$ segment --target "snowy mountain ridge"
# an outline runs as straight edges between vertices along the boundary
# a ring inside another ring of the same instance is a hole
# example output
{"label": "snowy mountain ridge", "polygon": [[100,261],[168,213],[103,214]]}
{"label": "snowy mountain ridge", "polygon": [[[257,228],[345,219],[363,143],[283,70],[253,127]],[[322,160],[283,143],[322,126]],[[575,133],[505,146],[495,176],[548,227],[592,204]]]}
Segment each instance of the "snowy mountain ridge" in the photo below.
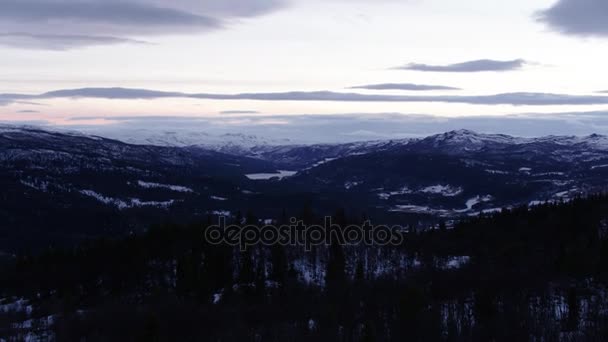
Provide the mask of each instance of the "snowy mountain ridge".
{"label": "snowy mountain ridge", "polygon": [[97,134],[90,134],[76,130],[60,129],[45,127],[24,126],[0,124],[0,134],[9,132],[30,131],[55,131],[62,134],[100,139],[100,137],[121,141],[129,144],[142,145],[176,147],[190,147],[195,146],[214,151],[240,155],[247,154],[251,156],[259,155],[271,151],[275,153],[283,152],[295,148],[323,148],[343,146],[342,150],[347,154],[363,153],[368,150],[390,146],[404,146],[414,143],[435,148],[449,149],[453,151],[468,152],[511,146],[522,146],[538,144],[553,144],[557,146],[577,146],[591,149],[608,151],[608,136],[594,134],[587,136],[566,136],[518,137],[502,134],[494,134],[480,133],[466,129],[461,129],[419,138],[403,139],[389,139],[342,143],[330,143],[316,144],[296,142],[288,138],[271,138],[245,133],[231,133],[215,134],[199,131],[184,131],[170,130],[162,131],[149,129],[123,130],[119,128],[115,130],[107,129]]}

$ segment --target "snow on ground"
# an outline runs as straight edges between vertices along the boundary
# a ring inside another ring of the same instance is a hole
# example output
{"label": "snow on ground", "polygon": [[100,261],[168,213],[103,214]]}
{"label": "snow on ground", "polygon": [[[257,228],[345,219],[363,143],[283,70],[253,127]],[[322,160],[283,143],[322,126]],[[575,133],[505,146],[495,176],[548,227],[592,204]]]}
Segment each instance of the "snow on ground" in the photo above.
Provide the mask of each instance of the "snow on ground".
{"label": "snow on ground", "polygon": [[546,201],[534,200],[532,201],[530,201],[528,205],[529,207],[543,205],[543,204],[548,203]]}
{"label": "snow on ground", "polygon": [[362,184],[364,182],[350,181],[349,182],[345,182],[344,187],[346,190],[350,190],[350,189],[358,186]]}
{"label": "snow on ground", "polygon": [[45,181],[40,181],[36,180],[31,182],[29,181],[20,180],[20,183],[26,186],[39,191],[46,192],[48,191],[49,182]]}
{"label": "snow on ground", "polygon": [[14,298],[10,299],[6,298],[2,298],[0,301],[0,313],[17,312],[24,312],[29,315],[33,309],[31,305],[29,305],[29,301],[25,299],[16,299]]}
{"label": "snow on ground", "polygon": [[526,167],[521,167],[519,170],[519,172],[524,173],[530,173],[532,170],[532,168]]}
{"label": "snow on ground", "polygon": [[570,191],[564,191],[562,192],[557,193],[553,196],[556,197],[563,197],[568,195]]}
{"label": "snow on ground", "polygon": [[556,186],[565,186],[572,183],[572,180],[564,180],[546,179],[541,179],[537,180],[531,181],[531,183],[535,183],[533,182],[540,183],[551,183]]}
{"label": "snow on ground", "polygon": [[219,304],[220,300],[221,301],[223,294],[223,290],[215,294],[213,294],[213,304]]}
{"label": "snow on ground", "polygon": [[543,173],[537,173],[532,176],[535,176],[537,177],[542,176],[563,176],[566,174],[563,172],[545,172]]}
{"label": "snow on ground", "polygon": [[[432,208],[427,206],[409,205],[398,205],[390,209],[389,211],[394,212],[415,213],[419,213],[434,214],[441,216],[446,216],[452,214],[461,214],[471,212],[477,204],[493,201],[493,197],[490,195],[486,195],[484,196],[477,196],[466,201],[466,209],[459,209],[461,210],[453,209],[444,209]],[[488,210],[500,210],[497,208],[493,209]]]}
{"label": "snow on ground", "polygon": [[463,192],[462,188],[449,185],[433,185],[415,191],[410,189],[407,185],[398,190],[394,191],[382,191],[383,189],[378,189],[383,192],[380,192],[376,195],[383,200],[387,200],[394,196],[410,194],[419,193],[429,194],[436,195],[440,195],[446,197],[454,197],[459,195]]}
{"label": "snow on ground", "polygon": [[277,170],[279,171],[276,173],[267,173],[249,174],[244,175],[249,179],[254,180],[268,180],[273,178],[277,178],[281,179],[295,175],[298,171]]}
{"label": "snow on ground", "polygon": [[210,199],[220,201],[227,201],[228,199],[223,197],[215,196],[210,196]]}
{"label": "snow on ground", "polygon": [[471,211],[474,207],[475,206],[480,203],[487,202],[491,201],[494,198],[490,195],[487,195],[483,196],[477,196],[468,200],[465,204],[467,208],[465,211]]}
{"label": "snow on ground", "polygon": [[445,197],[453,197],[458,195],[462,193],[462,188],[458,187],[453,187],[449,185],[433,185],[435,186],[431,186],[421,189],[420,192],[430,194],[437,194],[441,195]]}
{"label": "snow on ground", "polygon": [[102,203],[109,205],[115,206],[119,209],[126,209],[130,207],[127,203],[127,202],[117,199],[109,197],[104,196],[94,191],[90,190],[81,190],[80,193],[86,196],[91,197]]}
{"label": "snow on ground", "polygon": [[448,210],[440,209],[436,209],[425,206],[407,205],[398,205],[388,211],[394,212],[415,213],[423,213],[430,214],[445,215],[451,212]]}
{"label": "snow on ground", "polygon": [[568,202],[572,200],[572,198],[568,196],[573,193],[574,193],[575,195],[578,190],[579,189],[572,189],[572,190],[561,192],[554,195],[554,199],[546,200],[533,200],[528,203],[528,207],[532,207],[547,204],[554,204],[562,202]]}
{"label": "snow on ground", "polygon": [[387,200],[392,196],[402,195],[406,194],[410,194],[414,192],[407,187],[409,186],[404,186],[399,190],[388,192],[382,192],[377,194],[380,199]]}
{"label": "snow on ground", "polygon": [[144,188],[160,188],[167,189],[178,192],[186,192],[184,193],[194,192],[192,189],[184,186],[165,184],[149,182],[146,182],[139,180],[138,185]]}
{"label": "snow on ground", "polygon": [[174,204],[175,200],[161,201],[141,201],[140,199],[134,198],[130,199],[131,203],[131,207],[143,207],[147,206],[156,207],[161,207],[166,208]]}
{"label": "snow on ground", "polygon": [[325,284],[325,269],[319,265],[313,265],[309,260],[303,259],[299,259],[294,262],[293,265],[299,276],[299,280],[308,285],[313,285],[323,287]]}
{"label": "snow on ground", "polygon": [[484,171],[491,174],[495,174],[506,175],[510,174],[510,172],[499,170],[495,170],[487,169]]}
{"label": "snow on ground", "polygon": [[[10,341],[54,341],[55,339],[54,333],[50,330],[54,323],[55,325],[56,314],[38,318],[31,318],[33,311],[33,307],[29,305],[29,301],[24,299],[10,298],[0,298],[0,313],[25,313],[28,319],[10,325],[11,329],[14,329],[17,334],[11,337]],[[8,341],[0,337],[0,341]]]}
{"label": "snow on ground", "polygon": [[19,323],[15,323],[13,324],[13,328],[18,329],[31,329],[34,327],[50,328],[54,323],[55,321],[55,315],[50,315],[45,317],[37,319],[29,319]]}
{"label": "snow on ground", "polygon": [[310,320],[309,318],[308,325],[308,330],[310,331],[314,331],[316,328],[316,324],[315,320],[311,318]]}
{"label": "snow on ground", "polygon": [[462,267],[470,262],[470,257],[468,256],[454,256],[449,258],[445,264],[445,268],[448,269],[458,269]]}
{"label": "snow on ground", "polygon": [[500,213],[504,210],[502,209],[511,209],[512,207],[508,206],[510,207],[502,208],[490,208],[479,211],[475,211],[468,214],[467,214],[469,217],[473,217],[478,216],[484,214],[493,214]]}
{"label": "snow on ground", "polygon": [[231,215],[231,211],[225,210],[216,210],[208,212],[208,214],[219,216],[223,216],[227,217]]}
{"label": "snow on ground", "polygon": [[327,163],[337,159],[340,159],[338,158],[326,158],[312,165],[310,168],[314,168]]}
{"label": "snow on ground", "polygon": [[377,196],[382,200],[386,200],[390,199],[391,195],[388,193],[378,193]]}
{"label": "snow on ground", "polygon": [[503,208],[488,208],[490,209],[485,209],[480,212],[483,214],[491,214],[503,212],[502,211]]}
{"label": "snow on ground", "polygon": [[127,209],[135,207],[159,207],[166,208],[174,204],[176,200],[158,201],[143,201],[139,199],[135,198],[131,198],[127,201],[110,197],[108,197],[91,190],[80,190],[79,192],[86,196],[91,197],[104,204],[114,206],[120,210]]}
{"label": "snow on ground", "polygon": [[603,168],[608,168],[608,164],[602,164],[604,165],[600,165],[592,166],[591,169],[592,170]]}

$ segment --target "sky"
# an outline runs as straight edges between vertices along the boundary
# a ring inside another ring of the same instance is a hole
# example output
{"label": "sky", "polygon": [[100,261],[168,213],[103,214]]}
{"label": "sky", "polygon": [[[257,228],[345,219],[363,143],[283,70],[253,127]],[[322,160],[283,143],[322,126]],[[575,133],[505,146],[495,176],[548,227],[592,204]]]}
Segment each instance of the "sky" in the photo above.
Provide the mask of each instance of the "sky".
{"label": "sky", "polygon": [[487,132],[526,135],[608,133],[603,117],[608,113],[608,81],[605,76],[608,49],[608,1],[597,0],[215,0],[0,0],[0,122],[65,127],[106,133],[127,128],[147,129],[206,130],[304,137],[311,126],[316,132],[309,140],[345,139],[351,140],[421,135],[453,128],[469,128]]}

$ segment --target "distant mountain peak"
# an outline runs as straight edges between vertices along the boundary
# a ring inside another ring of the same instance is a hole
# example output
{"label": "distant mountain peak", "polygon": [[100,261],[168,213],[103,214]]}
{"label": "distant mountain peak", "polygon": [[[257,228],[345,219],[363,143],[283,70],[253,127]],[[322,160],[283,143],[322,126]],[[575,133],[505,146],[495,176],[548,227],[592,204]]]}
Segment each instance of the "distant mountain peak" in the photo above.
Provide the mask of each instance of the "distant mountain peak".
{"label": "distant mountain peak", "polygon": [[478,151],[486,148],[504,145],[511,145],[525,142],[526,139],[513,137],[501,134],[486,134],[478,133],[474,131],[466,129],[459,129],[436,135],[430,136],[419,141],[417,144],[431,148],[437,148],[449,153],[458,152],[463,152]]}
{"label": "distant mountain peak", "polygon": [[459,129],[455,130],[449,131],[443,134],[450,135],[478,135],[478,133],[472,130],[466,129]]}

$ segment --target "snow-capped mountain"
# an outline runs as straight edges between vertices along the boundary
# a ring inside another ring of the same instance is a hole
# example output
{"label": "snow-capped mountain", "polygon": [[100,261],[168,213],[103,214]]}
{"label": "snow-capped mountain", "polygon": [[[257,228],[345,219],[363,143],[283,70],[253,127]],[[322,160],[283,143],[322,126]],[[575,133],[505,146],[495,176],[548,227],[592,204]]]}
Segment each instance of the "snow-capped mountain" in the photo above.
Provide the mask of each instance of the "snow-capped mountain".
{"label": "snow-capped mountain", "polygon": [[164,146],[176,147],[199,146],[218,151],[231,151],[244,152],[251,148],[258,146],[273,146],[290,145],[294,143],[287,139],[271,139],[250,134],[238,133],[231,133],[215,134],[207,132],[192,130],[170,130],[132,129],[118,128],[116,129],[106,129],[92,130],[95,134],[132,144],[141,145]]}
{"label": "snow-capped mountain", "polygon": [[[183,130],[179,131],[173,130],[125,129],[108,130],[99,130],[98,134],[107,138],[118,140],[129,144],[174,147],[182,147],[195,148],[229,154],[261,159],[282,165],[286,168],[301,168],[310,167],[328,160],[350,155],[364,153],[377,150],[396,144],[407,144],[408,140],[359,142],[340,144],[305,144],[293,142],[289,139],[273,139],[250,134],[236,133],[213,134],[206,132]],[[68,134],[78,134],[73,132],[67,131]]]}
{"label": "snow-capped mountain", "polygon": [[453,154],[479,151],[482,150],[491,150],[503,147],[526,143],[531,139],[517,138],[500,134],[481,134],[468,130],[458,130],[435,135],[416,141],[418,148],[427,148]]}
{"label": "snow-capped mountain", "polygon": [[229,154],[260,159],[281,165],[285,168],[298,169],[308,168],[333,160],[349,156],[394,149],[405,149],[435,153],[439,152],[452,155],[465,155],[474,153],[501,154],[514,154],[545,155],[548,151],[555,160],[569,161],[592,160],[608,150],[608,137],[596,135],[582,137],[574,136],[551,136],[535,138],[514,137],[502,134],[483,134],[463,129],[416,139],[386,140],[333,144],[297,144],[288,139],[272,139],[249,134],[237,133],[229,133],[216,135],[205,132],[179,131],[151,131],[143,129],[138,131],[103,131],[103,136],[132,144],[177,147],[192,147]]}
{"label": "snow-capped mountain", "polygon": [[[500,134],[482,134],[467,130],[457,130],[427,137],[427,138],[416,140],[412,145],[413,149],[422,150],[440,151],[447,154],[462,155],[474,153],[505,153],[509,152],[532,153],[543,153],[547,150],[554,152],[562,152],[583,150],[587,153],[602,152],[608,151],[608,137],[596,134],[584,137],[572,136],[549,136],[537,138],[524,138],[516,137]],[[563,157],[557,153],[553,153],[558,157]]]}

